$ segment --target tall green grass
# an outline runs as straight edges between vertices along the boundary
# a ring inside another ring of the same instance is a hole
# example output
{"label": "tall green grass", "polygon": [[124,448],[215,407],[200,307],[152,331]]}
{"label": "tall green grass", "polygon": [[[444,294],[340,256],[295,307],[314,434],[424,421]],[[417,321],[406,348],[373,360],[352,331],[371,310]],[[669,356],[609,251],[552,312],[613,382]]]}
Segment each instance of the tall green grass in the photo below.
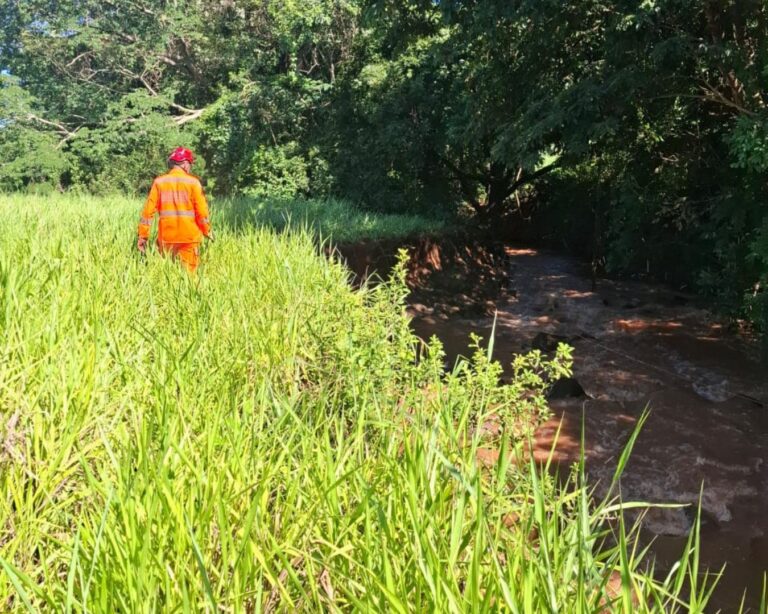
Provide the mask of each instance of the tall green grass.
{"label": "tall green grass", "polygon": [[[1,197],[0,210],[0,610],[82,612],[271,612],[275,611],[486,612],[704,611],[711,584],[698,570],[694,537],[680,564],[666,580],[654,580],[633,529],[624,528],[619,501],[593,501],[577,470],[565,486],[525,458],[528,429],[545,415],[542,393],[548,376],[569,370],[567,351],[549,363],[536,354],[518,359],[515,382],[502,387],[499,369],[483,351],[445,376],[438,343],[425,349],[410,331],[403,303],[406,292],[399,269],[390,283],[353,291],[345,268],[320,256],[311,234],[240,226],[235,233],[219,223],[217,243],[207,247],[195,279],[154,252],[144,261],[133,252],[137,204],[116,199]],[[505,429],[491,441],[480,427],[490,414],[500,416]],[[476,461],[479,447],[499,447],[499,461],[489,468]]]}
{"label": "tall green grass", "polygon": [[279,230],[290,227],[308,228],[318,235],[339,242],[364,240],[397,239],[419,235],[432,235],[453,230],[456,220],[431,218],[418,215],[374,213],[360,209],[347,201],[335,199],[313,200],[292,199],[287,201],[243,196],[217,200],[216,207],[221,220],[231,227],[265,226]]}

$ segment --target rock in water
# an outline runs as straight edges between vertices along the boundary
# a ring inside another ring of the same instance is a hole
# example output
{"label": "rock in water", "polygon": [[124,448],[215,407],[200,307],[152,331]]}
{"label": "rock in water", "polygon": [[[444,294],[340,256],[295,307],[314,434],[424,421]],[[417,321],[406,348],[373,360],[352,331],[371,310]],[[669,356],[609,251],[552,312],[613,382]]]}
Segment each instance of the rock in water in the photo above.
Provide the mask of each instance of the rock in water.
{"label": "rock in water", "polygon": [[558,380],[553,384],[547,396],[548,399],[552,400],[570,398],[579,398],[588,396],[584,389],[576,379],[572,377],[566,377]]}

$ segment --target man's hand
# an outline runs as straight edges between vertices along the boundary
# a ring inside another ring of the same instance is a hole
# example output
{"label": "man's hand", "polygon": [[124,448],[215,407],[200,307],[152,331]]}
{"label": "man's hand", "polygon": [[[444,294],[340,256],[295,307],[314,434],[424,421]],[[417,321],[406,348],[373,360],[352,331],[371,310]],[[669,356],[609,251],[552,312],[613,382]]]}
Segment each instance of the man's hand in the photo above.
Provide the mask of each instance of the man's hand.
{"label": "man's hand", "polygon": [[212,228],[206,236],[207,239],[213,242],[215,242],[215,236],[213,231]]}
{"label": "man's hand", "polygon": [[147,238],[139,237],[137,244],[137,250],[143,254],[145,253],[148,242]]}

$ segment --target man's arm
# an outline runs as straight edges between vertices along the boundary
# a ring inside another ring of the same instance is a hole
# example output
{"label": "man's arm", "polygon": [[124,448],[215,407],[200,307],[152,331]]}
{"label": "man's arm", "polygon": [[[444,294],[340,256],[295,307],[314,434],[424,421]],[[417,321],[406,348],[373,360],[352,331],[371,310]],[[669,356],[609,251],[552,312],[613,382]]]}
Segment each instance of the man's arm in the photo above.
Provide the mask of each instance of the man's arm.
{"label": "man's arm", "polygon": [[138,228],[138,249],[143,252],[148,240],[154,215],[157,212],[159,196],[159,191],[155,183],[153,182],[150,192],[141,213]]}
{"label": "man's arm", "polygon": [[209,216],[209,208],[203,191],[202,186],[199,182],[193,187],[193,193],[195,216],[196,223],[204,235],[209,238],[212,238],[211,226]]}

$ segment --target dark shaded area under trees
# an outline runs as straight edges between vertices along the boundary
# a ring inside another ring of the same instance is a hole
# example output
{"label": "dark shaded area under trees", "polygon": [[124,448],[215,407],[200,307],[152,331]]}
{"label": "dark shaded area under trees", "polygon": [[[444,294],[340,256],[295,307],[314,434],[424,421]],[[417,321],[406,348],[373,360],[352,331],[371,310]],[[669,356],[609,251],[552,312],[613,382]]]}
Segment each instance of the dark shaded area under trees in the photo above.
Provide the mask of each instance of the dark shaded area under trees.
{"label": "dark shaded area under trees", "polygon": [[716,298],[723,309],[763,326],[768,319],[768,110],[765,103],[768,78],[767,7],[761,0],[538,1],[514,0],[321,0],[300,3],[245,0],[171,2],[162,0],[56,2],[20,0],[0,6],[0,189],[41,191],[58,189],[142,193],[162,164],[165,150],[180,143],[195,147],[203,161],[198,169],[213,192],[279,196],[341,196],[373,209],[467,216],[468,223],[519,233],[590,255],[598,268],[619,272],[649,272]]}

